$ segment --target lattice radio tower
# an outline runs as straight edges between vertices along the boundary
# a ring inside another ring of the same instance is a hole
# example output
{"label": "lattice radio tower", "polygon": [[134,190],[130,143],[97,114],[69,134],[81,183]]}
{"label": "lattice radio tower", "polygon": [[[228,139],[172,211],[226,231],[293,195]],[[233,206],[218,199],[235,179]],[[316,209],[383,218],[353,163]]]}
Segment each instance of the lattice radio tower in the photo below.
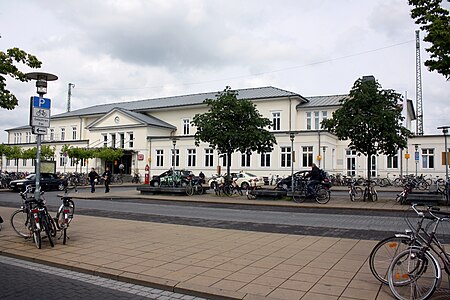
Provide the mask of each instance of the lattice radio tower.
{"label": "lattice radio tower", "polygon": [[416,135],[423,135],[423,116],[422,95],[422,87],[421,68],[420,47],[420,43],[419,30],[416,30],[416,86],[416,107],[417,111],[416,130]]}

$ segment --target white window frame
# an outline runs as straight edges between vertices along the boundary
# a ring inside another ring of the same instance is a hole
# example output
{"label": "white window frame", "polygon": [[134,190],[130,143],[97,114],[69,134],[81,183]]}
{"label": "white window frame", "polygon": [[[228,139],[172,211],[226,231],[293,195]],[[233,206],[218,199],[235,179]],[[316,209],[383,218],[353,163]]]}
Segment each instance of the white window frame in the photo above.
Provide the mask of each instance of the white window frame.
{"label": "white window frame", "polygon": [[271,158],[272,152],[265,152],[260,154],[260,167],[266,168],[270,168],[271,166]]}
{"label": "white window frame", "polygon": [[196,167],[196,156],[197,158],[196,149],[194,148],[190,149],[187,149],[187,166],[190,167]]}
{"label": "white window frame", "polygon": [[205,156],[204,165],[206,167],[213,167],[214,165],[214,149],[210,148],[205,148],[204,151],[204,158]]}
{"label": "white window frame", "polygon": [[76,126],[72,126],[72,140],[76,140],[77,138],[77,128]]}
{"label": "white window frame", "polygon": [[272,112],[272,130],[276,131],[280,131],[281,129],[281,112],[279,111],[276,111]]}
{"label": "white window frame", "polygon": [[241,167],[246,168],[251,167],[251,153],[242,153],[241,156]]}
{"label": "white window frame", "polygon": [[421,149],[422,155],[422,169],[434,169],[435,167],[435,149],[433,148],[423,148]]}
{"label": "white window frame", "polygon": [[190,133],[190,119],[186,118],[182,120],[183,134],[184,135],[189,135]]}
{"label": "white window frame", "polygon": [[312,146],[302,146],[302,167],[309,167],[314,161],[314,147]]}
{"label": "white window frame", "polygon": [[284,146],[280,147],[280,167],[283,168],[291,167],[292,161],[292,155],[291,146]]}
{"label": "white window frame", "polygon": [[156,162],[156,166],[159,167],[163,167],[164,165],[164,150],[162,149],[156,149],[155,152]]}
{"label": "white window frame", "polygon": [[60,133],[61,135],[60,140],[63,141],[65,140],[65,128],[60,128]]}

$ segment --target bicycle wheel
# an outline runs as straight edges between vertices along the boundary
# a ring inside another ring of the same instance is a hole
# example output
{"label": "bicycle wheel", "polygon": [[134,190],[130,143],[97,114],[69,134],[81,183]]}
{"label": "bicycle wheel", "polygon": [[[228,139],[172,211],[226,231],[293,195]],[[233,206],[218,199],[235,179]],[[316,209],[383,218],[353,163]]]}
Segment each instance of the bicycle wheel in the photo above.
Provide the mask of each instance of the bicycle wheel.
{"label": "bicycle wheel", "polygon": [[292,197],[293,197],[293,201],[297,203],[303,203],[306,199],[306,198],[303,193],[299,191],[294,191]]}
{"label": "bicycle wheel", "polygon": [[66,245],[67,239],[67,228],[63,228],[65,229],[62,229],[63,243],[65,245]]}
{"label": "bicycle wheel", "polygon": [[329,202],[330,198],[330,192],[326,189],[322,187],[320,187],[316,190],[316,194],[315,199],[317,203],[321,204],[325,204]]}
{"label": "bicycle wheel", "polygon": [[223,191],[225,195],[229,197],[232,196],[232,188],[229,184],[225,184],[223,187]]}
{"label": "bicycle wheel", "polygon": [[388,277],[387,275],[390,264],[396,255],[405,250],[409,248],[412,243],[411,238],[404,236],[399,237],[395,236],[391,236],[382,240],[378,243],[375,246],[372,250],[369,257],[369,266],[371,271],[375,278],[384,284],[388,284]]}
{"label": "bicycle wheel", "polygon": [[50,222],[45,216],[44,219],[42,221],[43,226],[48,240],[52,248],[53,246],[54,248],[54,243],[52,237],[52,231],[50,227]]}
{"label": "bicycle wheel", "polygon": [[372,202],[376,202],[378,199],[378,195],[375,189],[373,187],[371,188]]}
{"label": "bicycle wheel", "polygon": [[72,220],[74,216],[75,210],[75,205],[73,201],[74,200],[69,199],[65,201],[69,202],[68,203],[68,206],[65,207],[68,209],[68,223],[67,221],[68,225]]}
{"label": "bicycle wheel", "polygon": [[189,184],[185,186],[185,189],[186,195],[191,196],[194,194],[194,190],[192,185],[190,184]]}
{"label": "bicycle wheel", "polygon": [[116,181],[118,185],[119,183],[119,185],[123,184],[123,178],[122,177],[118,177]]}
{"label": "bicycle wheel", "polygon": [[420,248],[410,248],[398,254],[393,260],[388,269],[388,280],[391,291],[396,298],[400,300],[407,300],[411,299],[420,300],[428,299],[433,294],[441,279],[441,270],[437,261],[428,251],[424,253]]}
{"label": "bicycle wheel", "polygon": [[11,214],[10,222],[13,229],[18,235],[22,237],[27,238],[31,237],[31,233],[29,227],[27,226],[31,225],[28,222],[28,215],[23,209],[19,209],[15,211],[14,211],[12,215]]}
{"label": "bicycle wheel", "polygon": [[200,183],[196,183],[198,184],[194,185],[194,190],[195,194],[201,195],[205,192],[201,184]]}
{"label": "bicycle wheel", "polygon": [[361,200],[363,193],[363,189],[360,187],[355,187],[354,189],[354,193],[355,201],[357,201]]}
{"label": "bicycle wheel", "polygon": [[252,200],[256,199],[256,194],[254,192],[254,188],[247,186],[246,193],[247,199]]}
{"label": "bicycle wheel", "polygon": [[40,229],[37,228],[35,220],[32,217],[31,222],[32,234],[33,240],[35,244],[38,249],[41,249],[41,240]]}

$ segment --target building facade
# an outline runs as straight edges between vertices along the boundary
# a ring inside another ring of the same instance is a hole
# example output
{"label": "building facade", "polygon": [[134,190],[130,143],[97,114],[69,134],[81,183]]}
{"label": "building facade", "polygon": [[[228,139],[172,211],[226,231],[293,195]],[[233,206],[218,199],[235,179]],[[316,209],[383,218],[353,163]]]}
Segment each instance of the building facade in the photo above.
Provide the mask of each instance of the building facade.
{"label": "building facade", "polygon": [[[196,114],[206,112],[207,108],[203,101],[207,98],[212,99],[216,98],[217,92],[206,93],[135,101],[97,105],[52,116],[50,127],[43,139],[43,145],[54,147],[57,172],[88,171],[92,166],[101,171],[108,165],[116,174],[121,163],[125,166],[124,172],[128,174],[139,173],[143,175],[148,164],[150,174],[159,174],[173,166],[179,169],[188,169],[197,174],[201,171],[209,176],[225,168],[227,161],[206,144],[196,146],[194,140],[195,129],[190,123]],[[247,99],[254,102],[260,113],[272,121],[272,131],[278,141],[271,153],[255,154],[234,153],[230,162],[232,171],[244,170],[259,176],[289,175],[293,164],[294,171],[309,169],[311,163],[315,163],[330,173],[365,177],[368,158],[348,148],[348,142],[338,140],[334,135],[320,129],[320,121],[332,117],[333,112],[340,107],[340,103],[347,95],[304,97],[299,94],[272,87],[263,87],[237,90],[239,99]],[[371,157],[372,176],[391,177],[410,173],[424,174],[434,177],[445,177],[445,160],[444,139],[442,135],[413,136],[408,142],[408,149],[401,150],[395,157],[379,156]],[[96,158],[85,161],[78,165],[62,151],[64,145],[86,148],[110,147],[124,149],[124,156],[119,161],[107,162]],[[24,149],[35,147],[35,138],[29,125],[6,130],[8,134],[8,144],[20,146]],[[8,160],[2,158],[2,170],[34,172],[34,160]],[[405,126],[409,129],[415,118],[414,109],[411,101],[407,101],[404,108]]]}

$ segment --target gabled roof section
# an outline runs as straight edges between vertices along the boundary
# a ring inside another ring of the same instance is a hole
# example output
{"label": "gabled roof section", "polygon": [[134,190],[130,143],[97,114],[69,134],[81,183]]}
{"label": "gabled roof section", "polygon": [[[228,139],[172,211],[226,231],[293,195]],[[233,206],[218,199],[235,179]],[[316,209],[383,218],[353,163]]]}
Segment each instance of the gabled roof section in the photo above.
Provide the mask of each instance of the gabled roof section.
{"label": "gabled roof section", "polygon": [[339,106],[341,105],[341,101],[349,97],[349,96],[350,95],[347,94],[343,95],[336,95],[322,96],[306,97],[309,101],[306,103],[301,103],[297,105],[297,108],[321,107],[332,106]]}
{"label": "gabled roof section", "polygon": [[24,126],[14,127],[16,128],[5,129],[6,133],[7,132],[14,130],[17,130],[30,129],[30,131],[32,127],[29,125],[22,125]]}
{"label": "gabled roof section", "polygon": [[[52,116],[52,119],[81,116],[104,114],[115,108],[119,108],[134,112],[157,109],[195,105],[201,105],[206,98],[215,99],[218,92],[207,92],[209,93],[204,93],[169,97],[131,101],[126,101],[118,103],[105,104],[97,105]],[[266,99],[292,96],[299,97],[306,102],[306,98],[298,94],[277,88],[270,86],[266,87],[243,89],[236,90],[238,93],[238,99],[256,100],[257,99]]]}
{"label": "gabled roof section", "polygon": [[176,129],[176,127],[171,124],[170,124],[152,116],[137,112],[130,111],[119,107],[115,107],[104,115],[104,116],[95,121],[87,126],[87,129],[93,128],[97,124],[98,124],[107,118],[113,113],[118,111],[126,115],[140,123],[144,125],[148,125],[153,126],[167,128],[172,129]]}

